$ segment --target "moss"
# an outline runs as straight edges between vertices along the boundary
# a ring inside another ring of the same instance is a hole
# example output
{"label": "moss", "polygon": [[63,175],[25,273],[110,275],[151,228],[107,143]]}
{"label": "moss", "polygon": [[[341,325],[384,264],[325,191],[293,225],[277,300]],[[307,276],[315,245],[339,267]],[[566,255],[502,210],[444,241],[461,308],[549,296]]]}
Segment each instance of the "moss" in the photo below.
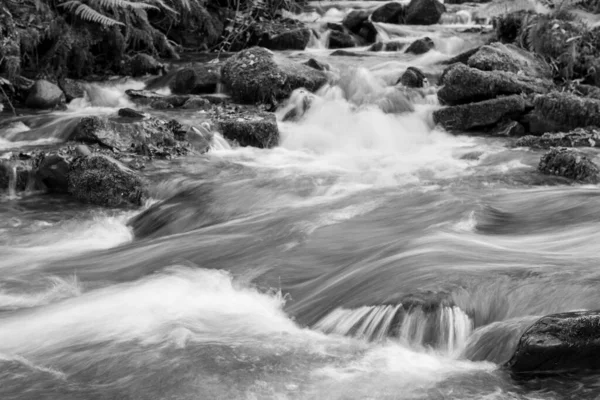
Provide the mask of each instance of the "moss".
{"label": "moss", "polygon": [[279,141],[279,132],[276,120],[274,114],[263,112],[245,116],[236,114],[225,116],[219,116],[215,121],[224,137],[230,140],[235,141],[242,146],[251,146],[261,148],[270,148],[276,146]]}
{"label": "moss", "polygon": [[553,125],[553,131],[569,131],[580,127],[593,126],[600,126],[600,100],[589,98],[583,98],[572,94],[566,93],[553,92],[549,94],[537,96],[534,100],[534,113],[539,117],[544,119],[549,123]]}
{"label": "moss", "polygon": [[577,151],[565,148],[552,148],[550,151],[543,155],[538,166],[539,171],[545,174],[561,176],[567,178],[577,181],[587,183],[598,183],[600,170],[596,164],[587,158],[587,156]]}

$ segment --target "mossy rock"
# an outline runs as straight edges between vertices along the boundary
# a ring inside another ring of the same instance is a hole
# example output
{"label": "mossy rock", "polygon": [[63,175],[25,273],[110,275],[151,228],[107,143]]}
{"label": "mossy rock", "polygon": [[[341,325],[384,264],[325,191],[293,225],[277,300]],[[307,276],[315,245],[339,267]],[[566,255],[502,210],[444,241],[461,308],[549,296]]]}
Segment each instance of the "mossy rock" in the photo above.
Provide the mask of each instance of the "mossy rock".
{"label": "mossy rock", "polygon": [[584,154],[576,150],[565,148],[553,148],[541,157],[538,169],[541,173],[551,175],[560,176],[580,182],[587,183],[598,183],[600,170],[597,165]]}
{"label": "mossy rock", "polygon": [[471,67],[486,71],[503,71],[515,73],[521,72],[526,76],[544,79],[550,79],[552,76],[552,71],[548,64],[534,54],[510,44],[507,45],[497,42],[482,47],[468,59],[467,64]]}
{"label": "mossy rock", "polygon": [[263,103],[274,104],[279,100],[287,97],[294,89],[303,87],[310,91],[315,91],[327,82],[327,76],[322,72],[275,54],[268,50],[260,47],[254,47],[240,52],[228,59],[222,70],[222,79],[234,99],[243,103]]}
{"label": "mossy rock", "polygon": [[279,142],[279,132],[275,114],[264,112],[242,114],[234,113],[226,115],[220,115],[214,119],[222,135],[226,138],[237,143],[242,146],[251,146],[261,148],[270,148],[276,146]]}
{"label": "mossy rock", "polygon": [[529,120],[530,124],[529,131],[535,134],[540,134],[548,132],[570,131],[579,128],[593,126],[600,126],[600,100],[591,98],[580,97],[574,94],[559,92],[553,92],[548,94],[536,96],[533,102],[534,108],[533,112],[529,115]]}
{"label": "mossy rock", "polygon": [[91,155],[91,156],[75,158],[71,163],[68,179],[68,192],[74,197],[82,202],[110,207],[127,206],[141,206],[146,196],[145,183],[136,173],[113,158],[103,155]]}

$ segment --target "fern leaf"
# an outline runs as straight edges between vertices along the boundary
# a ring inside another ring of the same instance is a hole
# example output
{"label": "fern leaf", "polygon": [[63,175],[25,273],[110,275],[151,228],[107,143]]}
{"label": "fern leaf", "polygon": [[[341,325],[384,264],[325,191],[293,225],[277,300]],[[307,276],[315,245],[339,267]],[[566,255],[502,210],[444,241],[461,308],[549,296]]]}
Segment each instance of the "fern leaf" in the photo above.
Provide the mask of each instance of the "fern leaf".
{"label": "fern leaf", "polygon": [[75,15],[83,20],[101,24],[105,26],[122,25],[122,23],[104,15],[85,4],[80,4],[75,10]]}
{"label": "fern leaf", "polygon": [[137,2],[125,0],[94,0],[94,3],[103,8],[118,9],[122,9],[128,7],[134,9],[139,9],[158,8],[150,4],[142,2]]}

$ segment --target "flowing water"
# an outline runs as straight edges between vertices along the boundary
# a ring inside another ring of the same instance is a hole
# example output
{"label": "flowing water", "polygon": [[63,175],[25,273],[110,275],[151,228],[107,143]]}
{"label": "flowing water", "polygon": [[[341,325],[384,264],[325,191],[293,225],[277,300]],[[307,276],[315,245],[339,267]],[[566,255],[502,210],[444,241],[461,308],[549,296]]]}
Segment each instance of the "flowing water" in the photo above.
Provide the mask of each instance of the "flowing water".
{"label": "flowing water", "polygon": [[[599,377],[560,377],[517,382],[500,366],[509,359],[522,332],[538,317],[553,312],[600,308],[598,256],[594,243],[600,239],[600,191],[596,185],[576,185],[535,172],[540,152],[511,147],[510,139],[447,134],[433,127],[431,114],[438,106],[433,88],[409,96],[390,88],[408,65],[418,66],[435,79],[442,69],[438,62],[486,39],[482,35],[462,33],[458,24],[408,28],[379,25],[381,39],[433,36],[438,49],[419,57],[387,52],[374,55],[357,48],[360,57],[331,57],[319,46],[285,54],[298,61],[314,57],[331,64],[337,79],[314,95],[312,106],[298,122],[280,122],[281,144],[275,149],[233,148],[217,134],[209,154],[153,165],[152,203],[186,189],[187,196],[179,204],[183,217],[138,239],[127,222],[140,212],[101,209],[38,193],[9,191],[0,200],[0,399],[591,399],[600,397]],[[64,140],[82,115],[108,115],[129,104],[123,90],[143,87],[143,82],[117,81],[88,87],[87,98],[71,104],[67,111],[3,119],[0,130],[0,147],[5,151]],[[202,123],[202,114],[188,111],[171,115],[189,123]],[[329,9],[325,17],[339,20],[348,10]],[[296,93],[290,106],[307,94]]]}

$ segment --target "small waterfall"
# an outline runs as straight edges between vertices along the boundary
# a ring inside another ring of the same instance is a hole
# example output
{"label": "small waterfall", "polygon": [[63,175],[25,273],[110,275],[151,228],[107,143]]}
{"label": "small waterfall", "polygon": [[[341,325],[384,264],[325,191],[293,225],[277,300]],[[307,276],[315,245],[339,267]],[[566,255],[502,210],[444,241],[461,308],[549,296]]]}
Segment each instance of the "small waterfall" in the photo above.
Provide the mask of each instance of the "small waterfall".
{"label": "small waterfall", "polygon": [[329,38],[331,30],[326,30],[318,36],[315,33],[315,31],[311,30],[310,37],[309,41],[306,47],[308,49],[327,49],[328,47]]}
{"label": "small waterfall", "polygon": [[17,166],[14,164],[8,168],[8,194],[10,198],[15,198],[16,196],[17,182]]}
{"label": "small waterfall", "polygon": [[455,354],[463,349],[473,329],[473,321],[457,306],[442,306],[432,309],[416,306],[406,309],[401,305],[379,305],[377,306],[365,306],[354,309],[347,309],[339,308],[334,310],[315,324],[314,328],[323,332],[356,337],[372,341],[379,341],[389,338],[394,338],[401,342],[414,347],[426,346],[441,350],[451,354]]}
{"label": "small waterfall", "polygon": [[227,141],[220,133],[216,132],[213,134],[212,141],[210,147],[210,151],[228,150],[232,149],[230,145]]}

